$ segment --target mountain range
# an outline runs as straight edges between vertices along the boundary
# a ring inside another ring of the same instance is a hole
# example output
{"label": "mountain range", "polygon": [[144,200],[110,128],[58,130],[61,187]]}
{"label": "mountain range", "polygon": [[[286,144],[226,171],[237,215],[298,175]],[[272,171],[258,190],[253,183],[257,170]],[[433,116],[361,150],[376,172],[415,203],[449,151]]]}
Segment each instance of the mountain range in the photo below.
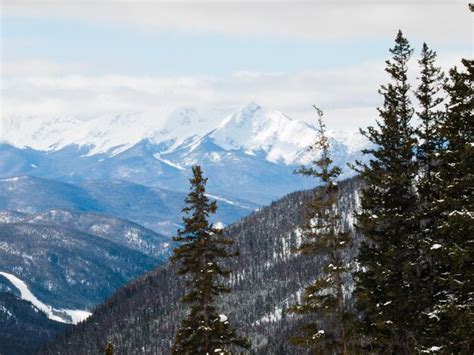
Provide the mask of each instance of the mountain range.
{"label": "mountain range", "polygon": [[[88,212],[125,219],[132,221],[169,237],[175,234],[181,223],[181,210],[184,206],[185,193],[161,188],[142,185],[121,180],[82,180],[76,184],[68,183],[57,180],[40,178],[32,176],[19,176],[8,178],[0,178],[0,210],[10,210],[4,218],[18,218],[20,213],[35,214],[56,209],[61,209],[73,212]],[[219,202],[219,210],[213,221],[225,225],[229,224],[247,215],[260,206],[254,203],[236,198],[228,198],[221,196],[211,195],[209,196]]]}
{"label": "mountain range", "polygon": [[[255,103],[249,103],[240,109],[225,116],[221,119],[210,118],[194,109],[181,109],[163,117],[132,113],[103,116],[87,120],[73,117],[61,118],[9,117],[3,119],[0,149],[0,177],[30,175],[75,183],[86,180],[119,180],[186,193],[191,165],[199,164],[210,178],[208,190],[211,194],[243,199],[262,206],[290,192],[310,187],[312,183],[292,173],[298,166],[307,162],[312,158],[306,149],[314,140],[317,133],[315,127],[305,122],[293,119],[278,111],[264,108]],[[329,132],[333,158],[343,169],[342,179],[355,174],[345,164],[361,158],[360,149],[366,146],[364,139],[355,132]]]}

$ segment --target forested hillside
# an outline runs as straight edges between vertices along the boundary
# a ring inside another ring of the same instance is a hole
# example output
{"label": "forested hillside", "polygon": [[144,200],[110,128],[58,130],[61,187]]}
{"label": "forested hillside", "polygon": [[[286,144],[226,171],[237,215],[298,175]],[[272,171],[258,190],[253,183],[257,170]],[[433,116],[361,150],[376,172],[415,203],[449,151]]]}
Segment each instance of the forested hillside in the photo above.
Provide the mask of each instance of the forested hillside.
{"label": "forested hillside", "polygon": [[160,259],[148,256],[105,239],[94,235],[68,228],[26,223],[13,223],[9,224],[0,224],[0,254],[2,271],[14,274],[19,278],[26,281],[36,295],[47,303],[57,307],[76,308],[90,308],[107,297],[116,289],[132,279],[162,263]]}
{"label": "forested hillside", "polygon": [[31,354],[39,345],[44,343],[46,340],[54,338],[54,336],[70,326],[66,324],[54,321],[47,318],[46,314],[40,311],[29,302],[25,301],[10,293],[6,292],[0,292],[0,354],[13,354],[18,355]]}
{"label": "forested hillside", "polygon": [[[288,338],[298,324],[298,318],[287,314],[286,309],[294,304],[303,287],[319,275],[323,260],[318,257],[307,257],[295,252],[294,248],[301,242],[298,228],[303,222],[305,204],[315,191],[293,193],[265,207],[226,229],[240,251],[240,255],[232,260],[230,282],[233,292],[224,298],[223,305],[226,314],[242,334],[247,334],[252,343],[252,352],[259,354],[304,354],[305,350],[288,345]],[[183,307],[178,301],[184,290],[182,281],[175,276],[175,267],[168,264],[149,273],[123,288],[105,303],[101,305],[87,321],[77,326],[43,350],[42,354],[97,354],[105,348],[108,342],[113,343],[117,354],[168,354],[179,321],[183,315]],[[348,229],[353,227],[352,214],[357,204],[360,182],[354,178],[340,182],[341,196],[337,207],[343,217],[343,223]],[[361,237],[355,232],[353,247],[345,257],[349,260],[355,255]],[[347,279],[346,287],[351,288],[352,283]]]}

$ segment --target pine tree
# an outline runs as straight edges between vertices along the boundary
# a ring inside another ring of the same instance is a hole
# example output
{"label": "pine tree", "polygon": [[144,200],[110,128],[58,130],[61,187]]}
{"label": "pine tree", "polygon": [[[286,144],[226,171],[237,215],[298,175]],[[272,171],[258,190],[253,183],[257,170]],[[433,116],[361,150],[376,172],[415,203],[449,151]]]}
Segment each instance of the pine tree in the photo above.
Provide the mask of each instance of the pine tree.
{"label": "pine tree", "polygon": [[415,94],[422,109],[416,113],[420,120],[420,124],[416,131],[419,142],[417,149],[417,159],[421,177],[420,181],[418,184],[418,190],[423,199],[429,199],[423,203],[428,203],[434,199],[429,195],[435,190],[436,166],[439,160],[437,156],[440,149],[443,143],[440,135],[439,128],[444,118],[444,112],[440,109],[440,105],[443,101],[441,94],[442,89],[446,82],[441,68],[435,66],[436,56],[436,52],[429,49],[425,42],[422,48],[421,57],[419,64],[421,69],[420,84]]}
{"label": "pine tree", "polygon": [[436,232],[433,236],[429,251],[433,266],[433,277],[434,297],[432,306],[427,315],[431,321],[429,342],[423,345],[427,348],[434,346],[444,353],[474,353],[474,271],[472,266],[474,258],[474,109],[474,61],[463,59],[465,71],[459,72],[457,68],[450,70],[450,82],[445,86],[449,96],[446,119],[440,126],[440,131],[445,143],[440,151],[437,183],[440,187],[440,195],[433,205],[433,213],[438,217]]}
{"label": "pine tree", "polygon": [[356,291],[357,305],[363,316],[360,332],[364,337],[368,349],[377,353],[411,353],[414,346],[411,331],[413,327],[412,310],[417,308],[415,302],[416,285],[412,284],[415,266],[414,261],[418,259],[418,251],[414,246],[417,227],[416,222],[416,193],[414,189],[414,179],[416,175],[416,165],[414,161],[414,130],[410,124],[413,114],[409,95],[410,87],[407,76],[407,65],[412,53],[412,49],[400,30],[395,40],[395,46],[390,51],[394,58],[386,61],[386,71],[390,77],[390,82],[379,90],[384,99],[383,107],[378,109],[380,118],[376,126],[361,131],[374,146],[363,152],[372,156],[368,164],[357,162],[357,169],[366,186],[361,193],[361,210],[357,214],[357,227],[368,240],[361,245],[358,256],[359,270],[356,274]]}
{"label": "pine tree", "polygon": [[335,205],[338,199],[338,189],[336,181],[341,172],[340,168],[333,165],[330,155],[330,146],[326,133],[326,129],[322,119],[322,111],[315,107],[318,113],[318,140],[308,149],[312,152],[320,152],[320,157],[312,162],[313,167],[302,167],[296,173],[322,180],[322,185],[315,193],[313,200],[306,206],[307,212],[307,221],[302,228],[303,241],[299,248],[299,252],[303,254],[326,258],[327,262],[323,269],[324,275],[310,284],[305,289],[301,304],[297,304],[290,308],[290,313],[301,314],[312,314],[316,316],[316,320],[304,325],[302,333],[292,337],[289,341],[295,345],[311,348],[316,353],[321,353],[328,350],[343,354],[351,353],[350,329],[349,325],[350,317],[343,290],[344,278],[349,271],[348,266],[344,264],[342,253],[348,249],[351,243],[350,234],[341,230],[340,221],[341,217],[337,212]]}
{"label": "pine tree", "polygon": [[446,83],[444,74],[440,68],[435,66],[436,54],[424,42],[419,63],[421,74],[419,78],[420,83],[415,93],[419,103],[420,109],[417,113],[420,123],[416,130],[418,142],[416,152],[416,157],[418,168],[418,178],[416,184],[418,195],[418,238],[414,241],[418,243],[414,246],[418,251],[418,258],[414,263],[416,270],[413,282],[418,284],[415,305],[419,307],[412,312],[414,319],[414,326],[413,331],[419,347],[428,339],[431,329],[432,318],[427,317],[432,303],[434,290],[433,283],[436,276],[433,272],[433,263],[430,256],[430,248],[432,244],[433,237],[437,232],[437,224],[439,217],[433,208],[433,204],[438,200],[441,192],[441,186],[439,178],[440,157],[439,155],[444,143],[440,129],[445,119],[445,114],[440,108],[444,98],[442,94],[444,94],[443,87]]}
{"label": "pine tree", "polygon": [[185,215],[183,218],[184,228],[178,231],[178,236],[173,239],[182,245],[175,248],[172,261],[179,264],[178,275],[186,276],[187,293],[182,298],[183,303],[190,305],[191,311],[182,322],[181,326],[177,333],[172,350],[173,354],[212,354],[216,353],[231,354],[232,347],[249,347],[249,342],[245,338],[238,336],[230,324],[227,316],[219,313],[216,307],[217,297],[222,294],[230,292],[230,289],[223,284],[223,279],[231,273],[222,266],[222,259],[237,255],[227,251],[228,246],[232,245],[233,241],[223,235],[223,231],[214,227],[207,219],[218,210],[216,201],[210,201],[205,193],[207,178],[203,178],[201,166],[192,166],[193,176],[190,180],[191,185],[189,193],[185,201],[187,205],[183,210]]}

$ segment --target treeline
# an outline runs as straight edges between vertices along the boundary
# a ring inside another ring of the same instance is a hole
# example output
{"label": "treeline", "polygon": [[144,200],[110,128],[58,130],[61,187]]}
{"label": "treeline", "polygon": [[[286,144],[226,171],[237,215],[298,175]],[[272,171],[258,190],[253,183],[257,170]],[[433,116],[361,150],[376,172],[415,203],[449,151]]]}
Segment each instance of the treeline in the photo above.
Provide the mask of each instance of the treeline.
{"label": "treeline", "polygon": [[[357,226],[368,241],[361,247],[357,261],[359,270],[355,273],[356,287],[354,294],[361,320],[356,326],[357,333],[363,336],[362,347],[380,353],[411,353],[418,352],[473,353],[473,271],[474,199],[474,146],[473,97],[474,61],[462,59],[462,71],[452,68],[447,79],[436,64],[436,54],[425,43],[421,51],[419,85],[413,92],[419,104],[417,110],[412,106],[410,98],[411,91],[407,75],[407,65],[413,51],[400,31],[386,69],[391,81],[379,89],[385,100],[376,127],[370,127],[363,132],[375,147],[365,152],[374,156],[368,165],[358,164],[357,168],[367,187],[362,193],[360,210],[357,215]],[[411,123],[416,116],[419,124]]]}
{"label": "treeline", "polygon": [[[309,349],[316,354],[355,354],[472,353],[474,349],[473,281],[474,189],[473,91],[474,65],[472,60],[462,60],[462,69],[452,68],[446,76],[436,64],[436,53],[424,43],[418,63],[420,71],[417,88],[410,88],[407,66],[414,51],[400,30],[391,51],[392,57],[385,62],[389,81],[378,90],[384,99],[376,125],[360,131],[373,145],[363,152],[371,157],[368,163],[355,162],[354,168],[359,174],[364,186],[360,194],[360,208],[355,212],[357,229],[365,238],[356,257],[348,262],[345,258],[353,243],[350,231],[341,225],[342,217],[336,206],[340,191],[336,182],[341,170],[332,162],[321,109],[316,108],[318,115],[319,138],[310,149],[315,157],[310,166],[302,168],[296,172],[315,178],[322,184],[306,205],[306,220],[300,228],[302,239],[295,251],[323,260],[322,271],[305,288],[301,296],[288,310],[289,314],[303,315],[303,325],[288,338],[291,344]],[[218,207],[205,196],[206,181],[199,166],[195,166],[185,209],[184,228],[175,239],[181,245],[175,249],[172,260],[179,265],[178,274],[185,276],[187,292],[181,300],[191,308],[177,332],[172,351],[177,354],[230,354],[238,347],[251,348],[250,341],[236,333],[227,316],[218,311],[218,295],[232,291],[222,282],[231,272],[225,266],[225,259],[239,254],[229,251],[233,241],[207,221]],[[412,96],[418,102],[416,109],[412,102]]]}

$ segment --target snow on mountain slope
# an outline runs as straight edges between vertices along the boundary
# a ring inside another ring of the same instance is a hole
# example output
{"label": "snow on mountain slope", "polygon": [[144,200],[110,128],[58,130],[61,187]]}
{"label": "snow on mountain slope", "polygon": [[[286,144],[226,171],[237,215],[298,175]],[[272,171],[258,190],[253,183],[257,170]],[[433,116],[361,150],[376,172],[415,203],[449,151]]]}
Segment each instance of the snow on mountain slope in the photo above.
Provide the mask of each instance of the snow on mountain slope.
{"label": "snow on mountain slope", "polygon": [[[160,110],[153,112],[128,112],[116,114],[109,114],[86,120],[76,117],[54,117],[50,118],[28,117],[12,117],[2,118],[2,130],[0,140],[21,148],[30,147],[36,150],[49,151],[58,151],[68,146],[74,145],[87,148],[81,156],[93,156],[105,153],[108,158],[126,151],[143,141],[148,140],[158,147],[156,160],[162,160],[163,156],[185,145],[195,144],[205,137],[211,137],[216,144],[227,150],[243,149],[250,155],[264,151],[266,160],[290,165],[305,162],[305,148],[314,140],[316,133],[314,127],[304,122],[290,118],[279,111],[266,109],[253,102],[229,114],[230,110],[221,109],[201,110],[186,107],[172,111]],[[343,140],[346,147],[359,146],[360,137],[356,134],[340,134],[329,132],[337,140]],[[179,162],[163,161],[164,162],[179,169]]]}
{"label": "snow on mountain slope", "polygon": [[17,211],[5,210],[0,210],[0,223],[13,223],[20,222],[27,218],[29,216],[28,215]]}
{"label": "snow on mountain slope", "polygon": [[81,310],[63,309],[56,309],[40,301],[29,289],[25,282],[20,279],[14,275],[4,272],[0,272],[0,275],[6,278],[19,290],[21,294],[21,298],[30,302],[37,308],[45,313],[49,319],[59,322],[64,323],[69,323],[76,324],[88,318],[92,314],[89,312]]}
{"label": "snow on mountain slope", "polygon": [[74,143],[74,140],[84,134],[85,127],[82,121],[73,117],[49,117],[27,116],[12,116],[8,117],[2,117],[2,124],[0,134],[0,141],[4,141],[19,148],[23,148],[27,146],[40,150],[49,150],[69,144]]}
{"label": "snow on mountain slope", "polygon": [[3,126],[2,139],[20,148],[28,146],[38,150],[54,151],[59,150],[69,145],[87,146],[91,148],[88,155],[104,153],[114,148],[124,150],[135,144],[145,136],[149,136],[154,129],[160,129],[160,122],[140,113],[127,113],[103,115],[86,121],[76,117],[47,118],[31,117],[11,117],[3,119]]}
{"label": "snow on mountain slope", "polygon": [[153,135],[150,139],[157,144],[164,142],[167,144],[163,145],[166,149],[160,153],[165,154],[188,142],[196,140],[198,137],[202,137],[215,128],[215,122],[219,120],[220,116],[224,114],[222,110],[215,110],[199,111],[194,108],[184,108],[174,111],[169,114],[163,129],[155,131]]}
{"label": "snow on mountain slope", "polygon": [[[220,109],[201,111],[185,108],[171,112],[139,113],[103,116],[92,120],[72,124],[70,119],[46,121],[45,125],[40,127],[33,123],[31,132],[26,125],[10,120],[8,140],[18,146],[30,145],[34,148],[19,149],[9,144],[0,144],[0,177],[27,175],[75,183],[87,180],[117,180],[176,191],[187,192],[188,180],[192,165],[198,164],[202,166],[207,176],[211,177],[209,187],[212,194],[247,200],[259,205],[265,204],[290,192],[311,187],[315,183],[293,173],[296,167],[316,157],[306,149],[316,138],[316,130],[312,125],[291,118],[278,111],[266,109],[253,102],[229,114]],[[341,180],[356,174],[346,165],[357,160],[365,161],[367,157],[361,154],[360,149],[368,146],[363,137],[357,132],[328,132],[334,164],[342,168]],[[0,206],[4,208],[28,212],[24,206]]]}
{"label": "snow on mountain slope", "polygon": [[249,154],[255,154],[255,151],[261,150],[265,152],[268,161],[275,162],[282,161],[287,164],[291,164],[298,160],[301,155],[316,137],[316,131],[313,127],[301,121],[293,120],[282,113],[278,111],[265,109],[255,103],[250,103],[238,111],[228,116],[217,128],[211,135],[215,142],[226,150],[233,149],[243,149]]}
{"label": "snow on mountain slope", "polygon": [[[57,208],[44,211],[40,213],[28,216],[23,218],[23,222],[27,223],[36,224],[51,225],[73,229],[86,233],[104,238],[118,244],[150,256],[161,258],[166,257],[169,251],[170,239],[162,235],[156,233],[142,226],[127,220],[102,214],[82,212],[58,209]],[[0,211],[0,218],[3,212]]]}
{"label": "snow on mountain slope", "polygon": [[215,110],[208,110],[202,113],[193,108],[185,108],[175,110],[157,110],[153,112],[134,112],[112,113],[88,119],[73,116],[61,117],[15,116],[2,118],[2,129],[0,133],[0,140],[20,148],[29,147],[39,150],[50,151],[57,151],[69,145],[85,146],[90,148],[87,156],[105,153],[115,155],[128,149],[144,139],[151,139],[156,143],[168,143],[181,144],[183,140],[193,135],[203,135],[213,128],[212,122],[223,111]]}

